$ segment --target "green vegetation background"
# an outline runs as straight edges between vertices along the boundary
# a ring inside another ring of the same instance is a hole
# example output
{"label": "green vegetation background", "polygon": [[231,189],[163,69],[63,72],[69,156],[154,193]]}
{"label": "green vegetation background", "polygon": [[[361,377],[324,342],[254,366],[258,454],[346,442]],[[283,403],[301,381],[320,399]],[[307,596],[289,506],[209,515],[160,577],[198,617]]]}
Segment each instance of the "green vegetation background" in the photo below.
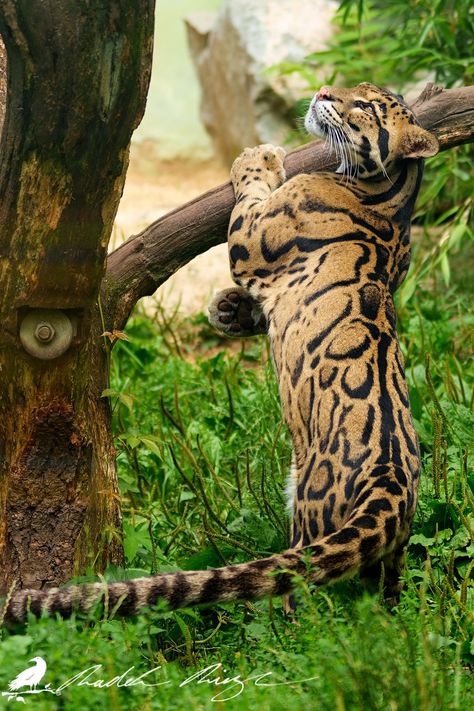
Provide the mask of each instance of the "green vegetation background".
{"label": "green vegetation background", "polygon": [[[410,546],[405,590],[397,610],[389,615],[376,595],[364,592],[357,580],[315,591],[299,583],[297,623],[284,618],[280,600],[214,606],[206,610],[150,611],[135,620],[119,621],[110,610],[108,620],[34,620],[17,632],[0,632],[0,693],[35,655],[49,662],[45,682],[56,688],[75,674],[94,665],[103,665],[89,680],[109,680],[133,667],[126,678],[160,668],[143,681],[158,685],[96,688],[75,684],[58,696],[48,693],[24,697],[33,709],[272,709],[441,711],[474,707],[473,467],[472,450],[474,442],[472,334],[474,324],[472,274],[473,260],[471,147],[460,147],[429,160],[415,218],[412,268],[397,297],[400,340],[405,356],[412,408],[422,449],[423,469],[419,505]],[[113,379],[108,395],[113,403],[121,490],[123,494],[126,570],[108,569],[106,578],[117,579],[179,569],[201,568],[239,561],[281,550],[286,545],[288,524],[283,490],[291,456],[287,434],[281,424],[277,388],[264,337],[236,344],[221,339],[209,327],[204,316],[185,321],[160,311],[153,323],[138,314],[127,328],[128,341],[120,341],[113,351]],[[472,43],[474,18],[467,2],[400,0],[390,3],[345,0],[338,16],[339,31],[331,51],[310,56],[304,64],[278,67],[279,72],[297,71],[306,79],[311,95],[314,67],[329,66],[327,80],[348,85],[369,80],[401,91],[426,73],[445,86],[472,84],[472,62],[467,52]],[[242,680],[267,671],[274,675],[244,683],[224,681],[239,675]],[[0,695],[0,709],[17,704]],[[201,669],[204,678],[189,679]]]}

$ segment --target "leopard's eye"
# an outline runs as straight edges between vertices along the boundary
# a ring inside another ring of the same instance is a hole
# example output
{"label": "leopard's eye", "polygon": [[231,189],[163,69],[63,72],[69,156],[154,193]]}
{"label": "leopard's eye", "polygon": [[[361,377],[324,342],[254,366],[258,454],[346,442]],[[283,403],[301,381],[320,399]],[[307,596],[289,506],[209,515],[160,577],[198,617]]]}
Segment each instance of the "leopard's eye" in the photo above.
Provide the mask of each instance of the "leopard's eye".
{"label": "leopard's eye", "polygon": [[359,108],[367,113],[374,113],[374,108],[372,104],[370,103],[365,102],[361,101],[355,101],[354,100],[353,105],[355,108]]}

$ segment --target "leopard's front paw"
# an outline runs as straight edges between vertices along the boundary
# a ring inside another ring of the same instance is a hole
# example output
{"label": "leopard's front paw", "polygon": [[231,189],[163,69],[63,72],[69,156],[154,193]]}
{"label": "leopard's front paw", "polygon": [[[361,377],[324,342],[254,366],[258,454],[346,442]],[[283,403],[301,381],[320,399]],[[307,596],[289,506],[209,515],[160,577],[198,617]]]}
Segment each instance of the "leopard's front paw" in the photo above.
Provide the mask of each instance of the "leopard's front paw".
{"label": "leopard's front paw", "polygon": [[232,287],[218,292],[209,305],[209,322],[218,330],[230,336],[239,337],[253,336],[259,334],[266,333],[267,329],[266,321],[260,306],[249,294],[246,290],[240,287]]}
{"label": "leopard's front paw", "polygon": [[230,176],[235,189],[242,188],[242,184],[250,184],[254,181],[261,181],[265,182],[272,192],[286,180],[286,173],[283,165],[286,152],[283,148],[269,144],[263,144],[253,148],[246,148],[235,160],[232,166]]}
{"label": "leopard's front paw", "polygon": [[284,167],[284,160],[287,152],[282,147],[269,144],[262,144],[256,148],[267,169],[276,175],[281,185],[286,180],[286,173]]}

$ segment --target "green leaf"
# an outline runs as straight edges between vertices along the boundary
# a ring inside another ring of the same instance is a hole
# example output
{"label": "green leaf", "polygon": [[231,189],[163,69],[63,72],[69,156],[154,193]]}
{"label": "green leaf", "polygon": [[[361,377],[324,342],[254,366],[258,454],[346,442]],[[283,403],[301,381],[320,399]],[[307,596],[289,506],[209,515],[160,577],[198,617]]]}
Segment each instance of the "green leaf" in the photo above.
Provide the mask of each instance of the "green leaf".
{"label": "green leaf", "polygon": [[431,537],[427,537],[422,534],[415,534],[410,537],[409,542],[410,545],[421,545],[427,548],[434,544],[435,539]]}
{"label": "green leaf", "polygon": [[135,558],[140,547],[149,548],[150,546],[150,542],[149,533],[146,527],[133,527],[132,525],[125,523],[124,526],[124,549],[127,560],[131,563]]}
{"label": "green leaf", "polygon": [[[208,568],[218,567],[222,566],[222,560],[213,547],[210,546],[186,559],[182,565],[183,570],[205,570]],[[224,556],[230,555],[233,551],[232,547],[223,543],[219,542],[219,548]]]}
{"label": "green leaf", "polygon": [[450,278],[451,274],[448,256],[446,253],[441,256],[440,262],[440,266],[443,277],[444,283],[448,287],[450,283]]}
{"label": "green leaf", "polygon": [[140,436],[140,442],[148,448],[152,452],[157,455],[161,457],[162,453],[160,449],[157,444],[156,438],[148,436]]}
{"label": "green leaf", "polygon": [[133,407],[135,398],[132,395],[114,390],[110,388],[104,390],[101,394],[102,398],[106,397],[110,397],[115,398],[127,407],[128,410],[131,411]]}
{"label": "green leaf", "polygon": [[193,492],[188,490],[185,490],[180,493],[179,500],[180,503],[191,500],[196,498],[194,493]]}
{"label": "green leaf", "polygon": [[448,541],[452,538],[453,532],[451,529],[443,529],[445,530],[438,531],[434,537],[428,537],[421,533],[419,534],[412,535],[409,541],[410,545],[421,545],[426,548],[432,548],[440,544],[444,541]]}

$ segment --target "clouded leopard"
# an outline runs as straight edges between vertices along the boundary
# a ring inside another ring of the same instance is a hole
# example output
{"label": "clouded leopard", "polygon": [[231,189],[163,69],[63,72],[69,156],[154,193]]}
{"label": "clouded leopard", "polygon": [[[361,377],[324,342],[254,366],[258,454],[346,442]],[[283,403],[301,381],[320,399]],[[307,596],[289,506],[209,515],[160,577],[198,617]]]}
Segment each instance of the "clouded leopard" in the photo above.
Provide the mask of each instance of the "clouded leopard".
{"label": "clouded leopard", "polygon": [[201,571],[166,573],[130,581],[79,585],[61,589],[16,591],[7,605],[6,620],[24,620],[27,610],[68,615],[76,608],[86,612],[106,596],[109,610],[118,607],[118,614],[129,615],[164,598],[171,607],[289,593],[295,572],[320,585],[359,572],[368,577],[379,576],[383,563],[386,598],[396,600],[400,587],[399,578],[416,503],[419,466],[417,438],[411,418],[402,357],[395,330],[394,293],[408,271],[410,220],[422,177],[423,159],[438,152],[437,139],[420,127],[402,98],[365,82],[350,90],[323,86],[311,101],[305,122],[308,132],[326,138],[339,154],[341,164],[336,173],[301,174],[285,182],[284,150],[267,145],[245,150],[235,161],[231,173],[236,199],[228,234],[231,273],[238,286],[221,292],[210,306],[211,320],[221,329],[238,336],[267,331],[278,378],[282,409],[293,443],[293,463],[288,489],[292,520],[291,546],[286,552],[248,563]]}

